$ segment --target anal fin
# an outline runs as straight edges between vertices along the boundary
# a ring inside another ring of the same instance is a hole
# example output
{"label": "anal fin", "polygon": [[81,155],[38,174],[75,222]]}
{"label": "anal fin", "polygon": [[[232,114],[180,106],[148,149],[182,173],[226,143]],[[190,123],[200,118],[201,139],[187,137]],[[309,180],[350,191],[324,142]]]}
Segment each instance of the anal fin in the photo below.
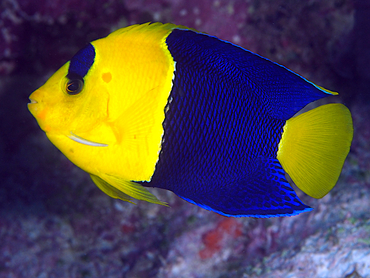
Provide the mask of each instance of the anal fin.
{"label": "anal fin", "polygon": [[185,196],[188,195],[174,192],[184,199],[203,208],[214,211],[225,216],[242,217],[259,217],[261,218],[283,216],[292,216],[303,212],[313,210],[311,208],[300,201],[295,192],[289,184],[285,177],[285,172],[277,159],[258,157],[253,163],[252,170],[244,176],[239,179],[235,179],[231,181],[219,181],[215,180],[213,183],[213,188],[200,195]]}

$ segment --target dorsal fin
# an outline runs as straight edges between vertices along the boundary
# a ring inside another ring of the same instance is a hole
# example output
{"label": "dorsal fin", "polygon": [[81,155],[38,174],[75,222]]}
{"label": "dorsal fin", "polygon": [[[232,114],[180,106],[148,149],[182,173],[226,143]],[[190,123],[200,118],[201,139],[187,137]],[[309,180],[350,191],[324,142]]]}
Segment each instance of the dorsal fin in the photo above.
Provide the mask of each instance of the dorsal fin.
{"label": "dorsal fin", "polygon": [[242,85],[244,90],[254,92],[255,96],[261,98],[265,107],[267,112],[273,117],[278,119],[287,120],[308,104],[316,100],[335,94],[337,94],[316,85],[297,74],[282,66],[241,47],[231,43],[203,33],[196,32],[192,30],[174,29],[168,36],[166,40],[168,47],[176,62],[189,61],[189,55],[192,60],[192,65],[201,64],[205,64],[213,71],[219,71],[221,64],[223,70],[229,72],[230,76],[243,80]]}

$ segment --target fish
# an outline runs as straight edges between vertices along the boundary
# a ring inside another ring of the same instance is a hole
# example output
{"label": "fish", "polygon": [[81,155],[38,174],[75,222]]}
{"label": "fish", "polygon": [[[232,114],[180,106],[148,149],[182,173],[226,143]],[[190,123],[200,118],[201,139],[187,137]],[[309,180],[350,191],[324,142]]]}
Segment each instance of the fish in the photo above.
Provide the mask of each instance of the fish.
{"label": "fish", "polygon": [[148,189],[157,188],[171,191],[183,199],[202,208],[230,217],[258,217],[293,216],[313,209],[300,200],[288,179],[307,195],[319,199],[326,195],[336,184],[349,151],[353,136],[353,125],[350,110],[342,103],[329,103],[301,113],[302,108],[315,101],[338,94],[313,83],[283,66],[232,43],[181,25],[154,23],[145,23],[118,29],[107,36],[89,43],[80,50],[29,97],[28,108],[50,141],[72,162],[90,175],[93,182],[110,197],[133,203],[135,199],[168,206],[166,202],[160,200]]}

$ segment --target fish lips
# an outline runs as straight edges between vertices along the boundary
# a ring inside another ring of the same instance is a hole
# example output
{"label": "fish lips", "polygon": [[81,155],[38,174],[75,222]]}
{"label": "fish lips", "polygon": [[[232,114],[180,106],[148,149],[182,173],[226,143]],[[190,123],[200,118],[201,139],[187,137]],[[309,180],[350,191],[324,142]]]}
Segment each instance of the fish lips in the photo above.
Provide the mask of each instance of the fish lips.
{"label": "fish lips", "polygon": [[49,131],[49,129],[45,122],[47,112],[45,108],[46,108],[43,102],[41,101],[40,101],[42,94],[43,93],[39,91],[41,90],[37,90],[31,94],[29,98],[30,102],[27,105],[30,112],[36,119],[41,129],[45,131],[45,132]]}

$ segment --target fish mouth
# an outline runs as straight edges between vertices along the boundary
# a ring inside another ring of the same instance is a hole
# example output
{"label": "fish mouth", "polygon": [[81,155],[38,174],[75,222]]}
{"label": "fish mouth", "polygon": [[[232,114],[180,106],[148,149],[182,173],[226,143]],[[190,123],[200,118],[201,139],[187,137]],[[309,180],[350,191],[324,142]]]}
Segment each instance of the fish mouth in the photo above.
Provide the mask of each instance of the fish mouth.
{"label": "fish mouth", "polygon": [[40,106],[39,102],[31,98],[29,98],[30,102],[27,105],[28,109],[31,113],[33,116],[37,118],[38,113],[40,113]]}
{"label": "fish mouth", "polygon": [[101,143],[88,140],[79,136],[78,136],[71,131],[70,130],[70,135],[67,136],[67,137],[76,142],[86,145],[96,147],[106,147],[109,145]]}

